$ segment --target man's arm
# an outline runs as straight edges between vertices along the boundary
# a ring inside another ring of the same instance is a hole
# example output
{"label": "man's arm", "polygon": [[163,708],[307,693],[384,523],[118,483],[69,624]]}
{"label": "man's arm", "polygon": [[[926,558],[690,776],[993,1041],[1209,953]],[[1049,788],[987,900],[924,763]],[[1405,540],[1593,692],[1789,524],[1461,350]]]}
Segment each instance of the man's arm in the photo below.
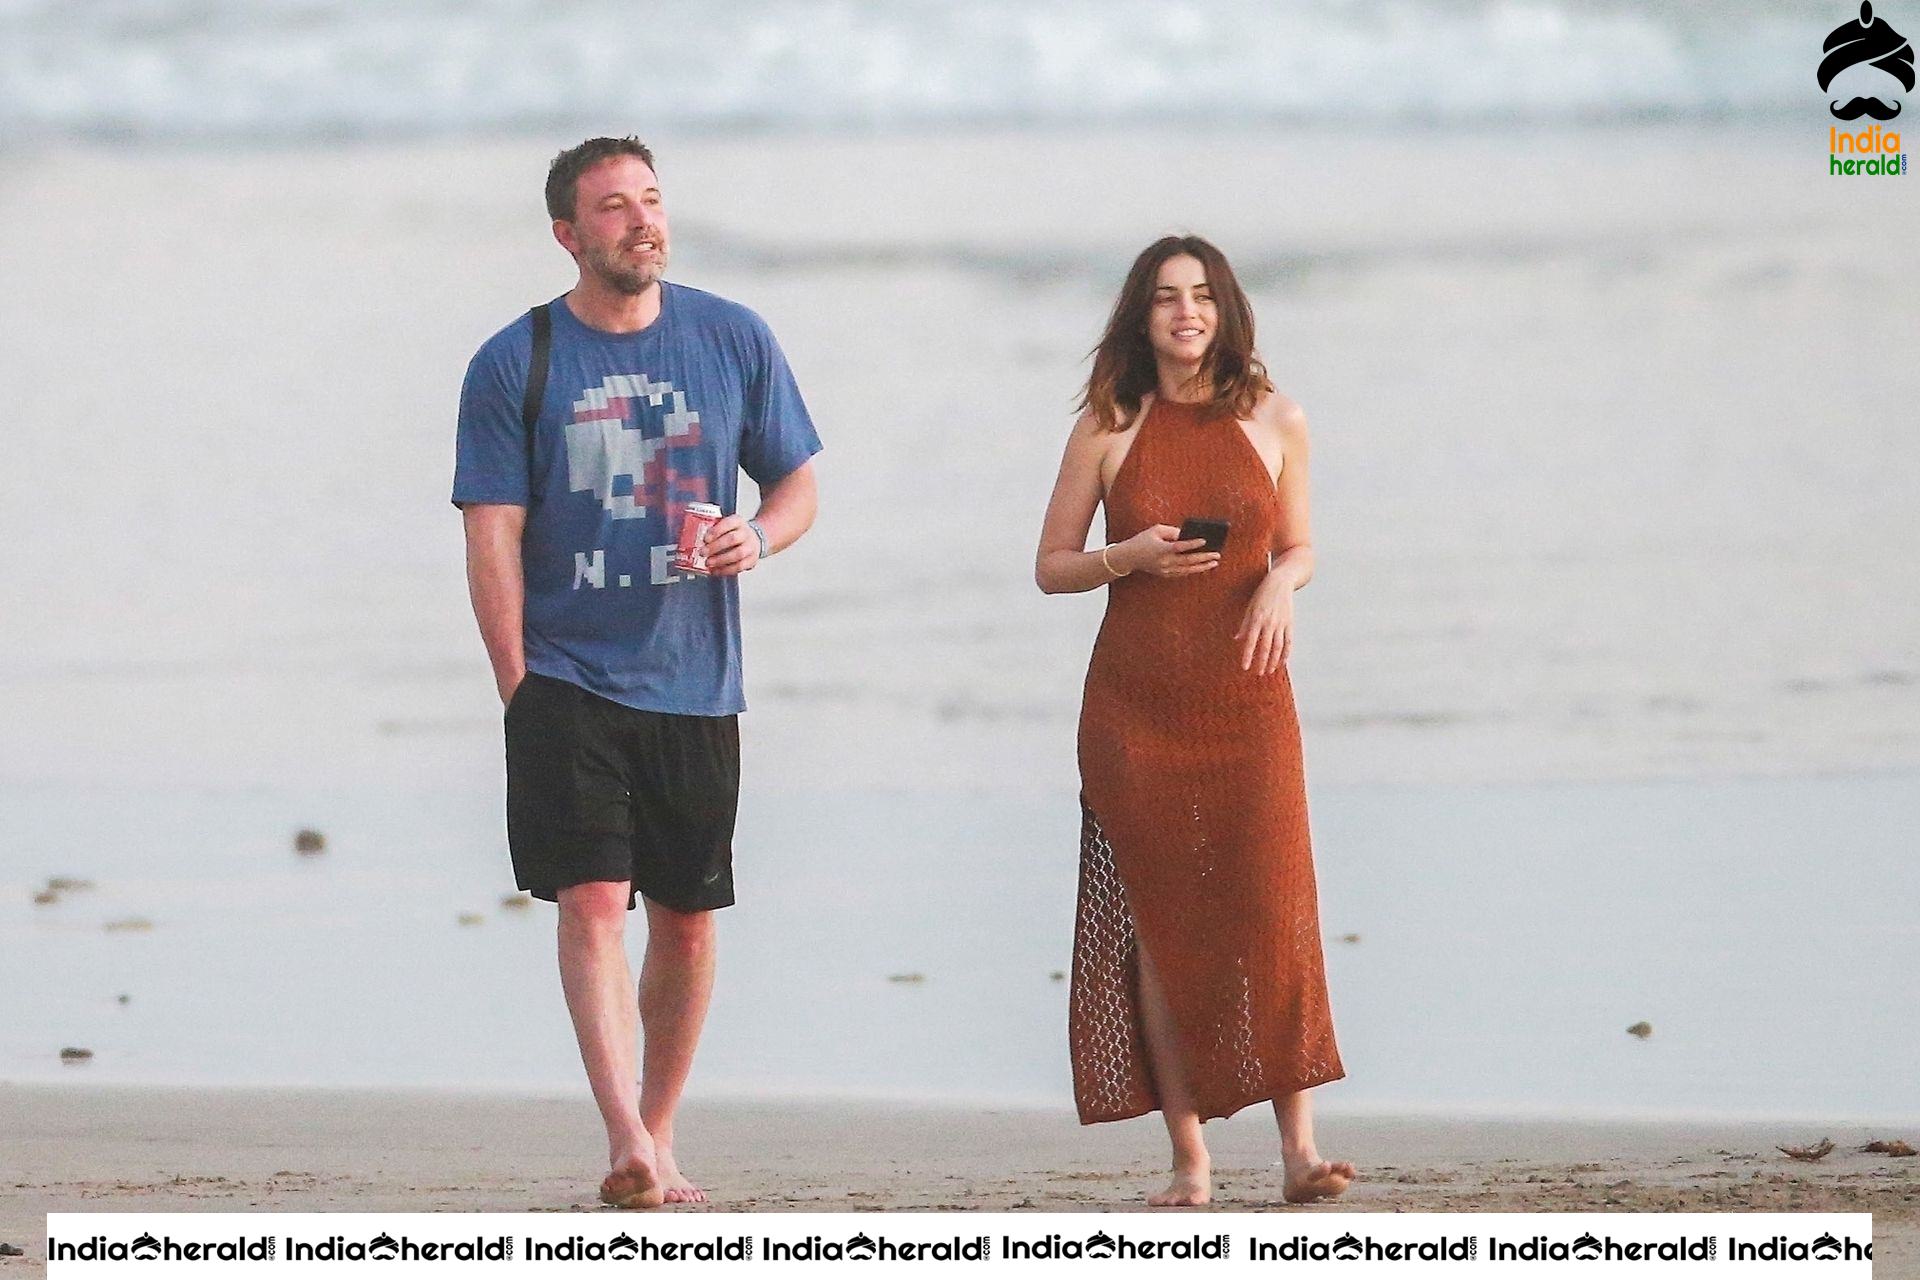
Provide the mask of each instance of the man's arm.
{"label": "man's arm", "polygon": [[467,575],[471,601],[503,705],[509,702],[525,674],[523,623],[525,590],[521,551],[527,508],[513,504],[471,503],[462,507],[466,546]]}
{"label": "man's arm", "polygon": [[817,515],[818,493],[813,466],[809,459],[761,494],[761,503],[754,517],[766,532],[771,555],[797,542],[808,530]]}
{"label": "man's arm", "polygon": [[[810,459],[761,492],[761,504],[753,517],[766,532],[770,555],[790,546],[808,531],[817,513],[817,484]],[[719,520],[708,534],[706,562],[710,573],[716,576],[736,575],[754,567],[760,558],[758,540],[743,517],[736,514]]]}

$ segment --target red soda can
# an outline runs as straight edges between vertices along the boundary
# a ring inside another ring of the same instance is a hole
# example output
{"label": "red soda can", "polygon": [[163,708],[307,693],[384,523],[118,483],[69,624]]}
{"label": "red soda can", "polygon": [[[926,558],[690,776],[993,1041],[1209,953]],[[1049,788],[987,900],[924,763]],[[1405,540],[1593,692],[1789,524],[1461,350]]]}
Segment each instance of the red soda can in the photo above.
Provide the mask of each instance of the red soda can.
{"label": "red soda can", "polygon": [[722,517],[721,509],[716,504],[696,502],[686,505],[679,533],[674,562],[676,570],[703,575],[707,573],[704,546],[709,529]]}

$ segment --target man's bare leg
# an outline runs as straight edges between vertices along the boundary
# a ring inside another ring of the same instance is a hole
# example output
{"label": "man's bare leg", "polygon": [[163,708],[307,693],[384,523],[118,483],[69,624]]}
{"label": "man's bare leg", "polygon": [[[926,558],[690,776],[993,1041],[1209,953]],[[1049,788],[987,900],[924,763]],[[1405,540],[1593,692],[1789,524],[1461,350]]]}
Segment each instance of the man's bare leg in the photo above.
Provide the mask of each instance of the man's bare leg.
{"label": "man's bare leg", "polygon": [[688,1077],[711,996],[715,961],[714,912],[680,912],[645,899],[650,931],[640,981],[639,1006],[644,1045],[639,1107],[642,1123],[653,1139],[657,1167],[667,1202],[705,1202],[707,1194],[683,1175],[675,1162],[675,1113]]}
{"label": "man's bare leg", "polygon": [[1156,1207],[1205,1205],[1210,1201],[1210,1157],[1204,1144],[1201,1125],[1180,1057],[1176,1028],[1158,976],[1143,950],[1138,953],[1143,1030],[1158,1099],[1172,1145],[1172,1177],[1166,1190],[1149,1196],[1149,1204]]}
{"label": "man's bare leg", "polygon": [[559,889],[559,959],[563,989],[593,1094],[606,1126],[609,1144],[609,1172],[601,1185],[601,1200],[627,1208],[655,1207],[665,1199],[652,1139],[640,1119],[635,1080],[636,1010],[623,937],[629,890],[627,882],[592,882]]}
{"label": "man's bare leg", "polygon": [[1309,1091],[1302,1090],[1276,1099],[1273,1105],[1281,1133],[1285,1173],[1284,1198],[1291,1203],[1306,1203],[1340,1196],[1358,1174],[1352,1163],[1323,1161],[1318,1154],[1314,1136]]}

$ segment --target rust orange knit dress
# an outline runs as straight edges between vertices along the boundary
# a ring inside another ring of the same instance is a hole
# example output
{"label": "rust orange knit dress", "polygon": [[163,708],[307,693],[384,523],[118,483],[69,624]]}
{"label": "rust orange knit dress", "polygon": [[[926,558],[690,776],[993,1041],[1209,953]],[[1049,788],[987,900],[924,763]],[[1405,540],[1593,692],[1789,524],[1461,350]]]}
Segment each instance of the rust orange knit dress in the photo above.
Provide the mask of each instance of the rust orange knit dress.
{"label": "rust orange knit dress", "polygon": [[1287,671],[1265,676],[1241,670],[1235,631],[1267,567],[1279,502],[1265,464],[1237,421],[1206,406],[1155,400],[1105,498],[1108,541],[1121,541],[1154,524],[1180,525],[1187,517],[1225,518],[1232,524],[1219,568],[1189,577],[1159,578],[1141,571],[1113,582],[1087,676],[1077,744],[1082,782],[1082,836],[1069,1024],[1076,1101],[1082,1124],[1124,1119],[1159,1109],[1138,1006],[1137,951],[1151,955],[1177,1024],[1181,1055],[1201,1120],[1229,1115],[1245,1106],[1344,1077],[1328,1007],[1298,725]]}

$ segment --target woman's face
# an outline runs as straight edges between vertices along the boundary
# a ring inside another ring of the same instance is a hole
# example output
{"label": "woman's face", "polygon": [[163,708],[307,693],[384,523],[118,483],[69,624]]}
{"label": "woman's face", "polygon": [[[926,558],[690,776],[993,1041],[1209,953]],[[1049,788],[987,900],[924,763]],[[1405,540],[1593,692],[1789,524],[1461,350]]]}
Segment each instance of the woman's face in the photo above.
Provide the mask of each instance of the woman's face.
{"label": "woman's face", "polygon": [[1147,326],[1150,345],[1161,360],[1184,365],[1198,364],[1210,345],[1216,329],[1217,311],[1202,263],[1192,255],[1180,254],[1167,259],[1159,268]]}

